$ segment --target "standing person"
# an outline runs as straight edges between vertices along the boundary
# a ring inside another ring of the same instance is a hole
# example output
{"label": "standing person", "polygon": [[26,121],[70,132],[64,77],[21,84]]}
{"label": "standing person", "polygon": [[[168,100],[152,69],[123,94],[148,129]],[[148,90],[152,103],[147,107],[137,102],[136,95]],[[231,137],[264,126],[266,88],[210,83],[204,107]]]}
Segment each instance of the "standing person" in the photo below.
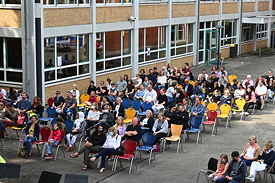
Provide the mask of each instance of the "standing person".
{"label": "standing person", "polygon": [[33,100],[33,103],[30,108],[29,112],[34,113],[38,115],[38,117],[42,117],[44,110],[44,109],[41,103],[41,99],[37,96],[35,96]]}
{"label": "standing person", "polygon": [[242,160],[246,163],[247,166],[250,166],[253,161],[257,160],[261,152],[260,146],[257,143],[257,139],[254,135],[250,136],[248,140],[249,140],[248,144],[245,147],[243,151],[240,156]]}
{"label": "standing person", "polygon": [[195,103],[193,107],[192,108],[191,113],[191,117],[190,121],[193,127],[194,126],[199,127],[202,122],[202,119],[204,115],[205,108],[203,104],[201,104],[201,102],[202,98],[201,100],[198,96],[195,100]]}
{"label": "standing person", "polygon": [[73,97],[76,99],[78,105],[80,103],[79,99],[80,97],[80,93],[78,89],[77,84],[73,84],[72,90],[69,92],[71,92]]}
{"label": "standing person", "polygon": [[60,114],[62,113],[62,108],[65,102],[65,100],[61,95],[61,94],[60,90],[56,90],[56,93],[55,91],[56,96],[54,97],[54,101],[52,106],[56,111],[59,115]]}
{"label": "standing person", "polygon": [[158,118],[154,123],[152,130],[155,137],[155,141],[154,144],[158,144],[160,143],[160,139],[167,136],[168,130],[168,123],[163,113],[159,113],[158,116]]}
{"label": "standing person", "polygon": [[34,115],[30,118],[31,122],[29,123],[28,123],[24,131],[25,131],[26,137],[25,136],[23,146],[26,147],[26,151],[25,158],[28,158],[31,150],[32,144],[34,142],[38,140],[39,140],[40,128],[38,124],[37,123],[38,117],[35,115]]}
{"label": "standing person", "polygon": [[56,146],[61,142],[62,138],[61,134],[61,130],[58,127],[56,122],[54,125],[53,123],[53,129],[48,139],[48,143],[44,144],[46,145],[46,149],[47,153],[45,154],[44,159],[49,160],[53,158],[52,155],[52,146]]}
{"label": "standing person", "polygon": [[90,95],[92,91],[96,92],[97,90],[97,89],[95,85],[93,80],[91,80],[89,86],[87,90],[87,94]]}
{"label": "standing person", "polygon": [[74,114],[75,114],[75,111],[77,104],[75,97],[74,99],[71,92],[69,90],[67,93],[67,98],[65,99],[65,103],[63,104],[62,111],[64,118],[71,120]]}
{"label": "standing person", "polygon": [[100,166],[101,168],[99,172],[102,173],[104,172],[105,168],[106,156],[111,155],[117,155],[118,153],[118,148],[120,147],[121,141],[121,137],[122,136],[118,135],[117,131],[114,127],[110,127],[112,128],[109,128],[107,137],[105,142],[102,147],[102,150],[94,157],[89,160],[94,161],[100,157],[101,157],[101,164]]}
{"label": "standing person", "polygon": [[216,183],[241,183],[245,181],[245,178],[247,170],[247,166],[240,158],[239,152],[235,151],[231,153],[232,160],[229,165],[227,172],[225,173],[225,177],[218,178],[216,181]]}
{"label": "standing person", "polygon": [[101,151],[101,148],[104,143],[106,140],[106,135],[104,134],[104,130],[103,126],[99,125],[93,133],[93,134],[88,137],[87,141],[81,149],[77,152],[70,155],[71,158],[75,158],[79,156],[80,154],[84,153],[84,158],[82,168],[82,170],[86,170],[89,168],[91,168],[89,164],[89,154],[92,153],[97,153]]}

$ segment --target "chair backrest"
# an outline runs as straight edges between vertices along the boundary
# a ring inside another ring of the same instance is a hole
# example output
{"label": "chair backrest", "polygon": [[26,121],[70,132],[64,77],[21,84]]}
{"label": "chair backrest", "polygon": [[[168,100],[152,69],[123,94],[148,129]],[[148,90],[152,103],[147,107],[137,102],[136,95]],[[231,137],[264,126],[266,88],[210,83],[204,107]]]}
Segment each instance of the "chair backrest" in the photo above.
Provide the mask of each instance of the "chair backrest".
{"label": "chair backrest", "polygon": [[96,104],[98,104],[100,102],[101,98],[100,96],[96,96]]}
{"label": "chair backrest", "polygon": [[237,79],[237,76],[235,75],[231,75],[227,77],[229,78],[228,79],[231,85],[234,84],[233,80]]}
{"label": "chair backrest", "polygon": [[226,104],[224,104],[220,106],[220,111],[222,115],[228,115],[231,109],[230,105]]}
{"label": "chair backrest", "polygon": [[124,140],[123,146],[125,150],[125,154],[132,155],[136,154],[135,153],[135,152],[137,145],[136,141],[132,140],[126,140],[125,142]]}
{"label": "chair backrest", "polygon": [[52,107],[54,100],[54,98],[52,97],[50,98],[48,98],[47,102],[50,108],[51,107]]}
{"label": "chair backrest", "polygon": [[201,101],[201,104],[205,105],[203,106],[206,107],[206,103],[203,101]]}
{"label": "chair backrest", "polygon": [[210,111],[214,111],[212,110],[216,111],[218,108],[218,104],[214,102],[212,102],[207,105],[207,109]]}
{"label": "chair backrest", "polygon": [[235,102],[239,110],[243,110],[244,107],[246,103],[245,99],[240,98],[235,101]]}
{"label": "chair backrest", "polygon": [[207,113],[208,119],[208,121],[215,121],[217,117],[217,112],[213,110],[212,111],[208,111]]}
{"label": "chair backrest", "polygon": [[54,118],[56,114],[56,110],[54,108],[48,107],[47,109],[47,113],[49,118]]}
{"label": "chair backrest", "polygon": [[51,132],[50,128],[46,127],[42,127],[40,130],[41,140],[46,141],[47,141],[49,137]]}
{"label": "chair backrest", "polygon": [[142,136],[143,145],[145,146],[152,147],[153,146],[155,141],[155,136],[150,132],[146,132],[148,133],[144,133]]}
{"label": "chair backrest", "polygon": [[42,171],[42,172],[39,179],[38,183],[59,183],[62,176],[62,174],[53,173],[53,172]]}
{"label": "chair backrest", "polygon": [[172,137],[180,137],[181,131],[182,133],[183,125],[181,125],[171,124],[171,131]]}
{"label": "chair backrest", "polygon": [[89,99],[89,95],[87,94],[83,94],[80,96],[81,104],[85,104]]}
{"label": "chair backrest", "polygon": [[65,178],[64,183],[88,183],[88,175],[83,175],[69,174],[65,174]]}
{"label": "chair backrest", "polygon": [[203,88],[201,88],[203,93],[205,94],[206,93],[206,89],[202,87]]}
{"label": "chair backrest", "polygon": [[152,109],[153,104],[149,102],[144,102],[141,104],[141,108],[144,113],[146,111]]}
{"label": "chair backrest", "polygon": [[200,124],[201,126],[202,120],[200,119],[196,119],[198,120],[192,120],[190,121],[192,129],[200,129]]}
{"label": "chair backrest", "polygon": [[189,84],[191,84],[193,87],[195,84],[195,82],[191,80],[190,79]]}
{"label": "chair backrest", "polygon": [[132,108],[136,110],[137,111],[138,111],[141,105],[141,102],[139,100],[135,99],[132,101]]}
{"label": "chair backrest", "polygon": [[218,164],[218,160],[214,158],[211,157],[208,162],[208,170],[211,170],[215,172],[217,169]]}
{"label": "chair backrest", "polygon": [[135,117],[136,113],[136,110],[132,108],[129,108],[125,111],[126,119],[133,119],[131,118]]}
{"label": "chair backrest", "polygon": [[21,165],[19,164],[2,163],[1,163],[0,164],[0,178],[19,178],[20,176]]}
{"label": "chair backrest", "polygon": [[74,122],[69,120],[65,120],[64,123],[66,126],[66,130],[67,132],[71,132],[73,128],[74,124]]}
{"label": "chair backrest", "polygon": [[124,109],[128,109],[131,105],[131,102],[128,98],[124,98],[122,101],[122,106],[123,104]]}

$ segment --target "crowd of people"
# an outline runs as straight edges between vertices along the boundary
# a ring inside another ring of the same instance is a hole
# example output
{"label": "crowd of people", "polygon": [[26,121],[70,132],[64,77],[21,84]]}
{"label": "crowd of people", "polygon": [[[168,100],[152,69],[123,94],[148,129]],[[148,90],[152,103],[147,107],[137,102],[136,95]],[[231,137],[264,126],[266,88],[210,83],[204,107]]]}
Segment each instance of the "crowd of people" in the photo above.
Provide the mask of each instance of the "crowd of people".
{"label": "crowd of people", "polygon": [[[151,133],[155,136],[154,150],[159,152],[161,140],[169,135],[170,124],[183,125],[183,130],[200,126],[207,110],[206,103],[215,103],[219,105],[227,104],[236,109],[235,101],[240,98],[246,101],[242,115],[249,115],[249,109],[254,106],[262,111],[266,101],[274,99],[275,83],[272,71],[268,71],[268,74],[253,81],[249,74],[243,81],[235,78],[231,81],[227,71],[223,65],[218,71],[214,65],[208,75],[205,69],[195,78],[187,62],[181,70],[169,64],[160,71],[156,68],[150,69],[148,73],[143,69],[132,80],[128,75],[120,76],[120,80],[116,82],[108,78],[106,82],[100,81],[98,86],[91,80],[86,92],[89,96],[88,101],[81,101],[81,94],[76,84],[73,85],[71,90],[67,91],[64,98],[59,90],[55,91],[53,102],[49,107],[56,113],[51,133],[46,144],[46,150],[45,159],[52,159],[52,147],[61,144],[64,138],[66,146],[66,151],[70,152],[74,150],[77,139],[86,139],[85,145],[69,157],[76,158],[84,152],[83,171],[91,167],[90,162],[94,161],[101,157],[101,172],[105,171],[105,164],[110,155],[118,155],[122,144],[128,140],[135,141],[138,146],[142,144],[142,134]],[[22,91],[11,90],[7,93],[5,89],[0,88],[0,119],[3,129],[8,127],[21,125],[25,127],[26,136],[24,140],[25,158],[29,157],[31,144],[39,138],[40,127],[37,123],[44,113],[44,108],[39,97],[34,97],[33,102],[29,100],[28,95]],[[228,163],[228,155],[221,155],[221,162],[218,170],[210,176],[216,182],[225,182],[236,183],[245,178],[246,165],[251,166],[250,175],[246,178],[253,182],[255,178],[255,172],[265,168],[262,162],[268,167],[271,161],[266,161],[268,157],[275,158],[269,154],[273,141],[267,141],[262,151],[256,143],[256,138],[250,136],[251,141],[240,155],[236,152],[232,153],[233,162]],[[131,124],[125,123],[125,111],[129,106],[125,106],[124,101],[139,102],[141,106],[136,113],[143,112],[145,113],[132,118]],[[63,121],[73,121],[74,125],[73,129],[68,129]],[[149,105],[148,109],[144,110],[142,104]],[[90,154],[97,154],[91,158]],[[24,119],[18,118],[19,115]]]}

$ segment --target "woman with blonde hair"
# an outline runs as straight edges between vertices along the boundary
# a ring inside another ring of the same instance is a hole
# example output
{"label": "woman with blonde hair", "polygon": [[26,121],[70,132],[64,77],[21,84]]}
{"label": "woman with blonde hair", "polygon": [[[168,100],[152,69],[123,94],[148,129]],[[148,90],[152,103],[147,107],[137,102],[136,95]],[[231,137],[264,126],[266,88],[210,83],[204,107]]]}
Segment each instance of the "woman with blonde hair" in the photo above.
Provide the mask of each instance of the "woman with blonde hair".
{"label": "woman with blonde hair", "polygon": [[125,132],[126,128],[126,124],[125,126],[123,117],[119,116],[116,120],[116,125],[115,123],[114,128],[116,128],[116,130],[117,130],[119,135],[123,136]]}
{"label": "woman with blonde hair", "polygon": [[250,136],[248,140],[249,140],[248,144],[246,146],[240,156],[243,161],[248,165],[246,166],[251,166],[251,163],[256,160],[257,160],[261,152],[260,147],[257,143],[257,138],[253,135],[251,136]]}
{"label": "woman with blonde hair", "polygon": [[120,146],[121,142],[121,137],[118,133],[115,127],[110,127],[108,131],[107,137],[105,142],[102,147],[102,150],[94,157],[89,160],[94,161],[100,157],[101,157],[101,168],[99,172],[102,173],[104,172],[105,168],[105,166],[106,156],[111,155],[116,155],[118,154],[118,150]]}

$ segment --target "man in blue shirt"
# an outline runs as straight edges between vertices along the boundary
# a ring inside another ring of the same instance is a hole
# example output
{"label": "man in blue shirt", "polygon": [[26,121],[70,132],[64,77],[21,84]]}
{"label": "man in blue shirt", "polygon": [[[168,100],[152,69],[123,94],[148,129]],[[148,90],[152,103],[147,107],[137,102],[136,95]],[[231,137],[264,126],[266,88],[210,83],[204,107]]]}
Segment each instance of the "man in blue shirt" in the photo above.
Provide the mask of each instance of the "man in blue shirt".
{"label": "man in blue shirt", "polygon": [[199,129],[200,124],[202,123],[202,119],[204,115],[205,109],[204,105],[200,103],[202,99],[198,97],[196,97],[194,106],[192,108],[191,113],[191,117],[190,122],[193,128]]}
{"label": "man in blue shirt", "polygon": [[21,95],[22,98],[23,99],[18,102],[18,106],[19,112],[23,113],[29,110],[31,106],[31,103],[29,99],[28,98],[27,94],[23,92]]}

